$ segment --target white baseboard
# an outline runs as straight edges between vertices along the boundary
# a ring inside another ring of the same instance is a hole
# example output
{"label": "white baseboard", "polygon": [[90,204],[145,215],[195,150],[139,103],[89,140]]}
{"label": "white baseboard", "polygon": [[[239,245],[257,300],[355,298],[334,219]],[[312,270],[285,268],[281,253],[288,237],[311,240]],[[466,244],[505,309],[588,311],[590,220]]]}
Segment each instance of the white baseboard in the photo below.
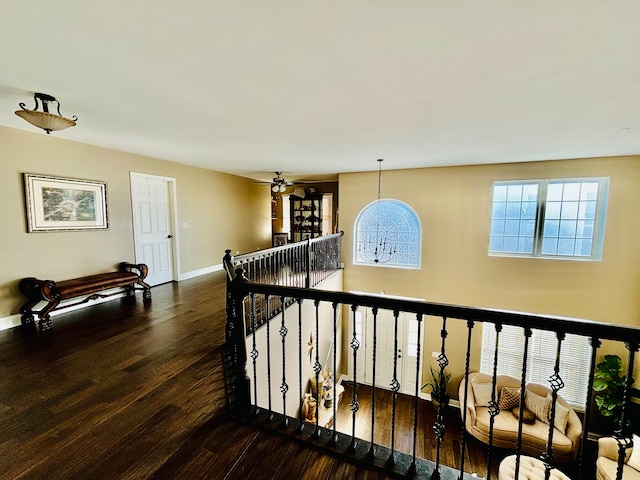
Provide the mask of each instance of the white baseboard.
{"label": "white baseboard", "polygon": [[6,317],[0,319],[0,331],[7,330],[21,325],[20,314],[16,314]]}
{"label": "white baseboard", "polygon": [[186,280],[211,273],[219,271],[223,269],[223,264],[219,264],[208,267],[179,274],[178,281]]}
{"label": "white baseboard", "polygon": [[[122,298],[126,295],[122,292],[105,298],[100,298],[84,303],[67,307],[65,308],[65,304],[77,302],[80,297],[66,300],[60,303],[60,308],[64,308],[63,310],[50,312],[51,317],[92,306],[102,303]],[[0,318],[0,331],[5,330],[19,326],[21,326],[21,319],[19,313],[4,318]],[[36,310],[43,307],[47,302],[41,302],[41,304],[35,306]],[[37,315],[34,315],[34,319],[37,325],[38,319]],[[99,293],[108,293],[114,290],[107,290]]]}
{"label": "white baseboard", "polygon": [[[61,314],[84,308],[124,297],[124,293],[114,295],[109,297],[96,299],[89,302],[76,305],[67,308],[61,311],[55,311],[50,314],[51,317]],[[180,281],[189,279],[219,271],[223,269],[223,264],[220,264],[180,274],[178,280]],[[21,326],[20,313],[0,318],[0,331],[16,327]],[[65,303],[72,303],[79,300],[77,298],[75,299],[70,299]],[[60,307],[64,307],[65,301],[61,302]],[[40,308],[41,304],[35,307]],[[107,293],[110,291],[106,291],[102,293]],[[44,301],[41,305],[45,305]],[[38,320],[36,316],[36,323]]]}

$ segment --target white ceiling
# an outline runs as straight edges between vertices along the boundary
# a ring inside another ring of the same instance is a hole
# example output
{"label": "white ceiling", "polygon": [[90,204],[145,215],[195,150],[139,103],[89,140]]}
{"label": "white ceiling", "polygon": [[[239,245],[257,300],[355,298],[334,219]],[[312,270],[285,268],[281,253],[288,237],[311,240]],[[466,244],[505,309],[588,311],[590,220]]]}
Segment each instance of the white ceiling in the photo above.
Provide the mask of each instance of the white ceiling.
{"label": "white ceiling", "polygon": [[111,0],[102,2],[70,0],[0,0],[0,124],[14,128],[39,131],[14,114],[20,101],[33,109],[33,91],[57,96],[64,116],[78,115],[78,126],[51,134],[58,137],[265,180],[278,170],[288,179],[311,179],[323,175],[377,169],[376,158],[385,158],[384,169],[640,154],[640,0],[482,0],[321,0]]}

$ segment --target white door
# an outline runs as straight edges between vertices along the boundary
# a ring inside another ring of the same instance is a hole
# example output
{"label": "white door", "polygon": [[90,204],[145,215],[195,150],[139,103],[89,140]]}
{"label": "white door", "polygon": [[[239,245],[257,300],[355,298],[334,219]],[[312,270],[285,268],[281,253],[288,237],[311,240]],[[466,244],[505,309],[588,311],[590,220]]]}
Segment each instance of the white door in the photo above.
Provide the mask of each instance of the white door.
{"label": "white door", "polygon": [[[413,315],[400,312],[397,322],[397,350],[396,346],[396,320],[392,311],[379,309],[376,322],[377,331],[376,340],[376,362],[375,383],[378,388],[391,389],[395,369],[395,377],[400,384],[399,392],[413,395],[415,392],[416,380],[418,333],[418,322]],[[373,384],[373,351],[374,347],[373,330],[373,313],[371,309],[361,309],[356,316],[357,330],[361,332],[362,344],[357,352],[358,362],[357,382]],[[351,369],[347,376],[352,377]],[[418,372],[419,379],[422,372]]]}
{"label": "white door", "polygon": [[170,185],[171,179],[140,174],[131,173],[132,204],[134,220],[134,231],[136,263],[145,263],[148,267],[149,272],[145,281],[153,286],[174,280],[173,269],[173,240],[170,203]]}
{"label": "white door", "polygon": [[[379,310],[377,321],[377,340],[378,346],[377,350],[376,381],[376,385],[386,389],[390,389],[394,378],[394,367],[395,369],[395,377],[400,382],[402,381],[403,361],[403,350],[404,324],[402,315],[398,316],[397,328],[396,332],[396,320],[392,311],[386,310]],[[373,356],[372,348],[367,348],[368,352],[371,351],[371,359]],[[398,343],[396,352],[396,338]]]}

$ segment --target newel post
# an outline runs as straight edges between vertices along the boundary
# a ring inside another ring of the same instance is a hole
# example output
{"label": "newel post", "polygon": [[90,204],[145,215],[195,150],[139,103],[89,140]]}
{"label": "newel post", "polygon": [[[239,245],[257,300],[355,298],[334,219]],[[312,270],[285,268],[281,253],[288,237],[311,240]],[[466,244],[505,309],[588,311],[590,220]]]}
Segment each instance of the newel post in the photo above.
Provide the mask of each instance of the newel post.
{"label": "newel post", "polygon": [[228,401],[230,410],[233,414],[244,415],[250,411],[250,382],[246,368],[247,356],[245,338],[244,304],[243,300],[246,295],[240,285],[248,281],[244,274],[244,270],[240,267],[235,270],[235,275],[227,284],[227,304],[226,308],[227,318],[225,326],[225,344],[228,355],[229,367],[227,377]]}

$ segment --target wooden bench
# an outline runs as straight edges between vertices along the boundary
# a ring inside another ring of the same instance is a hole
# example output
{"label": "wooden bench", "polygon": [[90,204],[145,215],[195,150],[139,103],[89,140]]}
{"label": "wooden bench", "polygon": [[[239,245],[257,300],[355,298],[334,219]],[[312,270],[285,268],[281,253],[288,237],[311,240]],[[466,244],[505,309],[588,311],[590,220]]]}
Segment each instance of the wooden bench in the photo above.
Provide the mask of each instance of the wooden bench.
{"label": "wooden bench", "polygon": [[[32,277],[22,279],[19,284],[19,289],[29,299],[20,309],[22,326],[32,326],[34,322],[34,312],[39,316],[39,327],[41,331],[52,328],[50,312],[78,305],[93,300],[123,293],[128,297],[133,297],[136,290],[143,290],[143,299],[145,303],[150,302],[151,298],[150,285],[144,282],[148,269],[145,264],[133,264],[122,262],[117,272],[104,273],[57,282],[50,280],[42,280]],[[86,296],[83,300],[59,306],[61,301],[82,296]],[[49,302],[39,310],[32,310],[42,301]],[[109,293],[96,293],[120,287],[120,290]]]}

